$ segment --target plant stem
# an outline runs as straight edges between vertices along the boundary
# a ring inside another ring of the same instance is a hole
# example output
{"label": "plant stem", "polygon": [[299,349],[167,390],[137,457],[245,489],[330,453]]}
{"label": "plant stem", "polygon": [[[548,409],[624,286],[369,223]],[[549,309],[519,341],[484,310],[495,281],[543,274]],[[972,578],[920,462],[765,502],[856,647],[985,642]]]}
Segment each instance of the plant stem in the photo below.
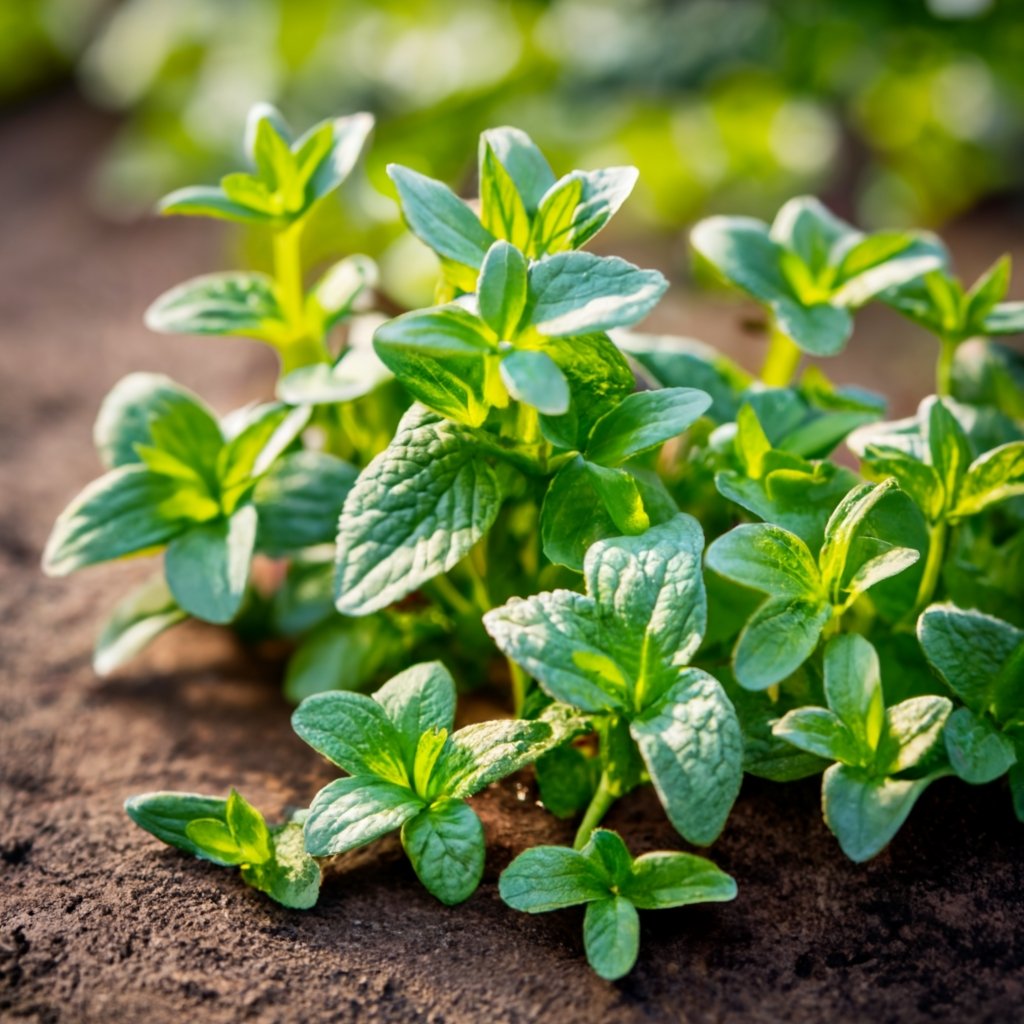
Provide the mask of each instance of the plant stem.
{"label": "plant stem", "polygon": [[507,658],[511,678],[514,715],[518,718],[522,716],[525,704],[527,690],[529,683],[529,678],[525,671],[516,663]]}
{"label": "plant stem", "polygon": [[274,265],[278,296],[282,313],[291,330],[289,338],[281,343],[279,348],[283,375],[310,364],[329,361],[329,356],[323,338],[312,337],[309,333],[304,310],[305,299],[301,253],[301,237],[303,222],[299,220],[282,230],[275,232],[273,238]]}
{"label": "plant stem", "polygon": [[940,338],[940,350],[936,365],[936,386],[937,394],[941,397],[947,397],[951,395],[953,366],[957,345],[956,341],[945,335]]}
{"label": "plant stem", "polygon": [[761,373],[763,384],[772,387],[784,387],[790,384],[797,370],[801,357],[801,351],[794,341],[778,328],[773,319],[770,329],[769,347]]}
{"label": "plant stem", "polygon": [[589,804],[576,834],[574,842],[574,849],[579,850],[583,848],[589,840],[592,833],[599,824],[616,799],[610,790],[606,771],[602,773],[597,788]]}
{"label": "plant stem", "polygon": [[452,608],[457,614],[465,616],[476,616],[477,610],[473,603],[464,596],[445,575],[441,574],[431,580],[432,585],[437,592]]}
{"label": "plant stem", "polygon": [[929,527],[929,546],[923,574],[914,607],[914,618],[930,603],[938,584],[945,553],[948,528],[946,521],[943,519]]}

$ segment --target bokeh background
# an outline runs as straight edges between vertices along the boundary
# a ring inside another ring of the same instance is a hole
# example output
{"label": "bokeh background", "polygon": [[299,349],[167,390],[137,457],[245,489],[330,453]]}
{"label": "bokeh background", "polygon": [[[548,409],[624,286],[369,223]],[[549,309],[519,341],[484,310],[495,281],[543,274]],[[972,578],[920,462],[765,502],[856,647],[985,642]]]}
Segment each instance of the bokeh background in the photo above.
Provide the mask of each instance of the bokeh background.
{"label": "bokeh background", "polygon": [[[384,168],[390,160],[407,163],[472,195],[477,132],[507,122],[530,131],[558,170],[633,162],[642,172],[637,191],[601,245],[687,280],[685,228],[714,211],[769,216],[790,195],[810,191],[867,228],[918,226],[948,231],[961,270],[972,275],[1018,241],[1024,221],[1024,8],[1022,0],[335,0],[0,0],[0,110],[21,120],[51,121],[31,137],[65,149],[82,196],[94,213],[111,221],[138,221],[161,194],[181,185],[209,181],[239,165],[244,114],[256,100],[272,100],[298,127],[338,113],[369,109],[379,117],[376,135],[362,171],[321,211],[307,240],[312,258],[362,250],[381,260],[383,290],[398,307],[428,302],[434,268],[425,250],[403,231]],[[260,237],[228,234],[232,260],[259,266],[264,258]]]}

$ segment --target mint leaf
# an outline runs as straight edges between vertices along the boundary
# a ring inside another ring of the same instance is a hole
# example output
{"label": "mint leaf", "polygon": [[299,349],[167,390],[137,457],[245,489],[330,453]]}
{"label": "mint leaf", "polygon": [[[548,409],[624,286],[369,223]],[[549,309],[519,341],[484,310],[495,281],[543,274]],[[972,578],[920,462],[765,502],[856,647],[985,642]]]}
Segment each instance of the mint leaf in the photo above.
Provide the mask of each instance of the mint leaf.
{"label": "mint leaf", "polygon": [[605,898],[610,895],[607,883],[593,862],[577,851],[557,846],[536,846],[521,853],[502,873],[499,880],[499,890],[502,900],[514,909],[530,913],[542,913]]}
{"label": "mint leaf", "polygon": [[985,784],[1003,776],[1018,760],[1013,742],[996,728],[991,721],[976,714],[968,708],[961,707],[952,712],[945,724],[944,733],[945,748],[952,768],[959,778],[970,784]]}
{"label": "mint leaf", "polygon": [[187,614],[177,605],[162,576],[156,576],[129,593],[116,607],[105,623],[96,642],[93,655],[93,668],[97,675],[103,676],[113,672],[147,647],[157,636],[188,618]]}
{"label": "mint leaf", "polygon": [[743,585],[775,596],[802,599],[812,603],[823,600],[822,583],[817,563],[806,544],[792,533],[770,524],[753,524],[738,526],[713,542],[708,548],[706,558],[708,566],[718,573]]}
{"label": "mint leaf", "polygon": [[450,797],[461,798],[471,796],[489,784],[510,774],[531,763],[550,746],[553,736],[551,728],[546,722],[510,720],[486,722],[467,726],[452,734],[436,770],[436,790]]}
{"label": "mint leaf", "polygon": [[571,398],[568,382],[558,366],[545,351],[518,350],[510,353],[501,360],[500,369],[502,380],[512,398],[532,406],[544,415],[559,416],[569,412]]}
{"label": "mint leaf", "polygon": [[584,943],[588,961],[597,974],[607,980],[617,980],[629,972],[635,964],[639,951],[639,917],[633,904],[620,895],[588,903],[584,918]]}
{"label": "mint leaf", "polygon": [[622,888],[622,895],[639,909],[655,910],[708,902],[725,902],[733,900],[738,892],[735,881],[706,858],[686,853],[670,852],[652,852],[634,859],[631,877]]}
{"label": "mint leaf", "polygon": [[485,853],[484,834],[479,818],[463,800],[441,799],[405,822],[402,827],[402,844],[420,880],[430,893],[447,905],[454,905],[467,899],[476,889],[483,875]]}
{"label": "mint leaf", "polygon": [[478,287],[478,301],[481,317],[500,339],[512,339],[515,335],[527,303],[527,261],[519,250],[505,241],[497,241],[488,251],[482,264]]}

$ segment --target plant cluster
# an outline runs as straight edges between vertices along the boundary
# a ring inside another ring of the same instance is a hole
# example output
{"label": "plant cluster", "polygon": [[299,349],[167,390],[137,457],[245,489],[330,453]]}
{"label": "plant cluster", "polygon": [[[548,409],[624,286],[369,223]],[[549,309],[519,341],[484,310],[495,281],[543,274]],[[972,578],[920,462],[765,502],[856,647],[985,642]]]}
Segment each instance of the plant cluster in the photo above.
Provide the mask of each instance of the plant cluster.
{"label": "plant cluster", "polygon": [[[132,797],[127,813],[163,841],[218,864],[241,867],[243,880],[291,908],[316,901],[322,861],[396,831],[420,881],[445,904],[472,895],[484,873],[485,831],[467,798],[532,763],[543,804],[558,817],[580,817],[574,846],[527,849],[502,874],[499,889],[509,906],[534,913],[583,903],[586,956],[604,978],[622,977],[637,959],[640,910],[734,898],[735,882],[705,859],[676,851],[632,856],[620,836],[598,827],[615,800],[651,783],[674,829],[690,844],[710,846],[724,829],[746,773],[782,783],[822,773],[824,819],[851,860],[871,859],[892,839],[926,786],[944,775],[981,785],[1007,775],[1017,815],[1024,820],[1024,395],[1019,358],[986,339],[1024,330],[1024,303],[1004,301],[1010,274],[1005,259],[968,291],[951,276],[948,255],[935,237],[905,232],[861,233],[808,197],[787,202],[772,224],[721,216],[699,223],[691,238],[701,261],[762,306],[771,343],[760,380],[698,342],[632,333],[668,286],[659,272],[581,250],[625,201],[637,177],[629,167],[557,175],[524,132],[500,127],[480,137],[478,204],[406,167],[390,168],[406,223],[440,259],[437,305],[388,318],[365,311],[374,269],[365,257],[348,257],[308,288],[300,237],[311,211],[350,173],[371,125],[366,114],[324,123],[295,139],[274,109],[256,108],[247,138],[254,171],[169,196],[163,211],[259,223],[273,236],[274,274],[223,273],[190,280],[156,301],[147,318],[157,330],[254,337],[274,347],[282,363],[275,401],[217,417],[192,394],[163,377],[134,374],[117,385],[100,410],[95,441],[107,470],[58,519],[44,557],[50,574],[163,549],[163,572],[117,608],[97,642],[97,671],[119,666],[161,632],[189,617],[232,625],[244,638],[289,637],[296,646],[284,679],[297,735],[345,773],[276,829],[234,791],[226,800],[167,792]],[[881,300],[938,335],[937,390],[912,418],[886,422],[880,396],[831,384],[816,365],[796,376],[802,358],[835,355],[849,340],[858,308]],[[457,689],[505,684],[516,717],[455,729]],[[255,561],[279,565],[276,587],[260,586]],[[844,441],[860,467],[832,457]]]}

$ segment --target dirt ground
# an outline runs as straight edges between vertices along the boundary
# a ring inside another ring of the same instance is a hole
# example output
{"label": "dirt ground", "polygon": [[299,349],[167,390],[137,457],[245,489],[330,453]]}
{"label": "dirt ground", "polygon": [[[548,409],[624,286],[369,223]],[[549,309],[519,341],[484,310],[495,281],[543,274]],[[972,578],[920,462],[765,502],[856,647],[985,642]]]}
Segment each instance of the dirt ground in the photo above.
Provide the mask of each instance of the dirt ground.
{"label": "dirt ground", "polygon": [[[274,666],[259,663],[215,631],[195,626],[166,636],[143,658],[110,680],[97,680],[90,668],[90,647],[101,617],[141,566],[96,570],[62,582],[43,579],[37,561],[51,522],[66,500],[98,472],[89,430],[100,398],[121,375],[135,369],[164,370],[224,409],[265,392],[273,367],[262,351],[245,343],[152,338],[140,324],[151,297],[181,278],[217,267],[221,237],[204,223],[151,221],[128,227],[105,224],[89,214],[82,185],[106,126],[71,102],[55,99],[0,123],[0,193],[5,225],[0,241],[0,437],[0,1010],[2,1020],[50,1022],[192,1021],[527,1022],[1012,1022],[1024,1014],[1024,836],[999,785],[973,790],[947,780],[931,788],[890,850],[864,867],[845,861],[819,819],[816,781],[785,787],[749,782],[712,856],[738,879],[741,895],[733,904],[643,914],[641,962],[626,980],[609,985],[585,967],[577,911],[531,917],[506,909],[496,893],[498,872],[527,844],[568,840],[571,829],[538,809],[530,775],[492,788],[474,800],[489,837],[485,882],[466,905],[445,909],[420,887],[393,840],[354,856],[326,882],[319,907],[306,913],[285,911],[222,870],[167,849],[127,821],[120,806],[128,795],[161,787],[223,793],[232,783],[271,815],[307,801],[333,774],[291,733]],[[894,389],[901,412],[927,389],[926,341],[886,316],[868,319],[856,353],[839,365],[842,377]],[[735,308],[683,299],[672,301],[657,325],[720,341],[729,351],[757,360],[756,344],[738,328]],[[649,791],[624,800],[609,819],[638,851],[678,844]],[[983,225],[987,242],[975,252],[973,227],[952,235],[966,272],[977,270],[1014,236],[1014,225],[998,219]]]}

